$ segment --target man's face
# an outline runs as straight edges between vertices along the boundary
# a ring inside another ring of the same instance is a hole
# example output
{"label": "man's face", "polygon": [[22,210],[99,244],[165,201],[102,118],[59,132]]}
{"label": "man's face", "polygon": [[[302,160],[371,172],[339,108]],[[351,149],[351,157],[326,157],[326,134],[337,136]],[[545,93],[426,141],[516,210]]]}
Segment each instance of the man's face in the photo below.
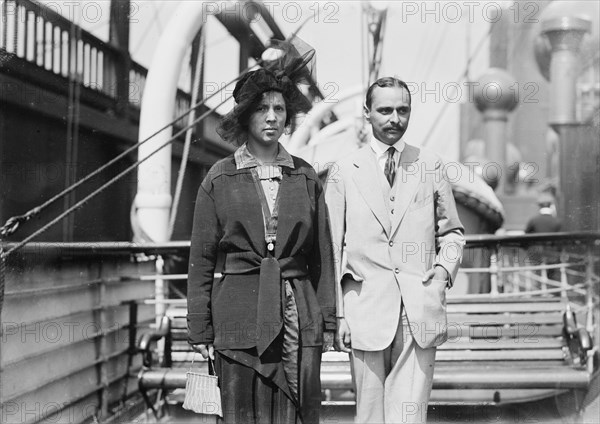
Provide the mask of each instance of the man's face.
{"label": "man's face", "polygon": [[375,87],[372,93],[370,110],[365,107],[364,113],[367,120],[371,124],[374,136],[380,141],[390,146],[396,143],[404,134],[408,126],[411,110],[408,91],[401,87]]}

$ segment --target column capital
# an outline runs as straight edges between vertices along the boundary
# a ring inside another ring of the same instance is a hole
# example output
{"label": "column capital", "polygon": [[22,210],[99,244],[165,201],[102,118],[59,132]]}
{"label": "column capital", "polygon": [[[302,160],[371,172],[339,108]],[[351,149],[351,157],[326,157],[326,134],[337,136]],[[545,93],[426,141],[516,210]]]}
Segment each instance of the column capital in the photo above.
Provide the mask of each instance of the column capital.
{"label": "column capital", "polygon": [[592,25],[590,21],[583,18],[571,16],[563,16],[565,17],[550,18],[542,21],[542,34],[548,38],[553,52],[562,50],[566,50],[574,52],[578,52],[584,35],[591,31]]}

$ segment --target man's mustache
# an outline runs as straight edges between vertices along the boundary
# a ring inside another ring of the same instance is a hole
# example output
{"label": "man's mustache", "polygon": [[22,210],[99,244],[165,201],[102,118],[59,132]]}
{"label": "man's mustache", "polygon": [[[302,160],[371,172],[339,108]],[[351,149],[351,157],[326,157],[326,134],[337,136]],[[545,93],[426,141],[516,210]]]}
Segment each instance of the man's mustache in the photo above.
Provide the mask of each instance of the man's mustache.
{"label": "man's mustache", "polygon": [[398,125],[394,126],[387,126],[383,128],[385,132],[386,131],[393,130],[399,131],[403,131],[405,128],[401,125]]}

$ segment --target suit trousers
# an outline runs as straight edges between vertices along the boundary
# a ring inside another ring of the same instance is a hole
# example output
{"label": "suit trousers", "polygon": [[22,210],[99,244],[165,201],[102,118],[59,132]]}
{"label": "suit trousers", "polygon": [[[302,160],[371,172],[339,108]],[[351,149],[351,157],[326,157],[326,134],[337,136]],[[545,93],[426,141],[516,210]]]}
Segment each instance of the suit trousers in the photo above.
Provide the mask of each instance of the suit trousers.
{"label": "suit trousers", "polygon": [[390,346],[382,351],[367,351],[352,349],[352,355],[357,395],[357,408],[356,423],[385,423],[389,424],[412,423],[425,423],[428,403],[432,387],[436,347],[424,349],[418,345],[411,334],[407,317],[402,307],[402,313],[395,336]]}

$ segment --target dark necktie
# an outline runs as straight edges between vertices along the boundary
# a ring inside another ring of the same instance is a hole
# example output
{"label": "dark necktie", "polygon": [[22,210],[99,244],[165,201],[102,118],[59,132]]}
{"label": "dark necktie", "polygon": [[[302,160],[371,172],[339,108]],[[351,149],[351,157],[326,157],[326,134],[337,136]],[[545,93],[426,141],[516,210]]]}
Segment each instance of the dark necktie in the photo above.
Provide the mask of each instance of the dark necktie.
{"label": "dark necktie", "polygon": [[394,147],[390,147],[387,151],[388,152],[388,156],[385,164],[384,171],[387,180],[391,188],[393,186],[395,175],[395,168],[394,153],[395,149]]}

